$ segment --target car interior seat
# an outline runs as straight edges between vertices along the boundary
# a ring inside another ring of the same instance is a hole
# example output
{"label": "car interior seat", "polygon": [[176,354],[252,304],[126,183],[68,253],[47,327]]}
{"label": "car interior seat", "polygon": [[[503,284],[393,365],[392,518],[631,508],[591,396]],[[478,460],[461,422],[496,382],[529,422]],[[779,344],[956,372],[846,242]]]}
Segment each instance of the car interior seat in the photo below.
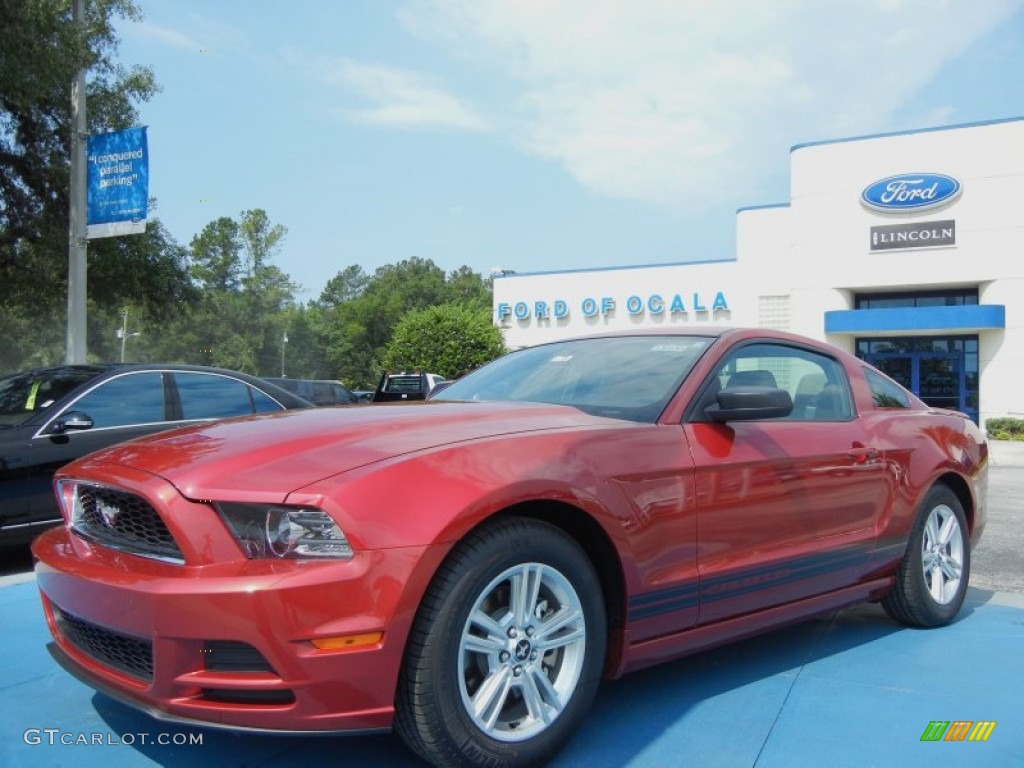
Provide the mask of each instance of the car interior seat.
{"label": "car interior seat", "polygon": [[827,384],[818,395],[815,401],[814,418],[818,420],[840,420],[849,418],[850,414],[849,403],[842,388],[835,384]]}
{"label": "car interior seat", "polygon": [[801,377],[793,397],[793,406],[792,419],[807,420],[814,419],[818,398],[827,383],[824,373],[809,373]]}
{"label": "car interior seat", "polygon": [[775,378],[770,370],[748,370],[738,371],[732,374],[728,380],[727,387],[732,388],[743,386],[778,387]]}

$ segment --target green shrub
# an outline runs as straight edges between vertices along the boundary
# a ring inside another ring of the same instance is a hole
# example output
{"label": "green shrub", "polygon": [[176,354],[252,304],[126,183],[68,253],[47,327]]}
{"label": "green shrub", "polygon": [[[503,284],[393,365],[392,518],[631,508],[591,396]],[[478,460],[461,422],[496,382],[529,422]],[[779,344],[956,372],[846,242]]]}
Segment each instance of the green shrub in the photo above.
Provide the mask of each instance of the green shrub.
{"label": "green shrub", "polygon": [[416,370],[438,374],[446,378],[458,377],[502,355],[505,351],[502,333],[492,322],[490,307],[476,309],[450,303],[409,311],[398,321],[380,363],[385,371]]}
{"label": "green shrub", "polygon": [[991,439],[1002,440],[1015,440],[1024,441],[1024,419],[1008,417],[1001,418],[991,418],[986,420],[985,424],[987,433]]}

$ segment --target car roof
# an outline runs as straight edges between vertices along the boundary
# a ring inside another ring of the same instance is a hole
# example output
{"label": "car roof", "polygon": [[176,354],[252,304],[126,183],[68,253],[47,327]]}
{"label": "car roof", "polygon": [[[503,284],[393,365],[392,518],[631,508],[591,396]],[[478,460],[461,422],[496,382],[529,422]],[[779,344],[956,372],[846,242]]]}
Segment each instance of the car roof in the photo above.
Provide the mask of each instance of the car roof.
{"label": "car roof", "polygon": [[174,370],[218,373],[226,375],[246,377],[252,379],[259,378],[243,372],[211,366],[196,365],[175,363],[116,363],[107,363],[68,364],[39,367],[16,372],[9,375],[39,373],[50,373],[62,371],[74,371],[91,372],[97,375],[112,371],[145,370]]}
{"label": "car roof", "polygon": [[69,373],[80,372],[89,373],[96,377],[118,373],[137,371],[172,371],[206,373],[227,376],[241,380],[252,386],[266,390],[288,407],[302,407],[311,405],[308,401],[271,382],[256,376],[238,371],[212,366],[195,365],[176,363],[118,363],[109,363],[71,364],[39,367],[13,373],[8,376],[29,375],[50,375],[65,372]]}

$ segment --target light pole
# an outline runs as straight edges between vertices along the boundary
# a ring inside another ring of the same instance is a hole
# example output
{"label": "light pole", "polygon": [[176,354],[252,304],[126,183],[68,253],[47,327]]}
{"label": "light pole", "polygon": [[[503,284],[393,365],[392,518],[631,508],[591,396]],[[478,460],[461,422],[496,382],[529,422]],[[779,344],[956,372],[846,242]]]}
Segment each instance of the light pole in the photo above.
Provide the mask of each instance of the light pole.
{"label": "light pole", "polygon": [[281,358],[281,377],[284,378],[286,374],[285,373],[285,356],[286,344],[288,343],[288,339],[287,332],[284,332],[282,337]]}
{"label": "light pole", "polygon": [[127,333],[127,320],[130,313],[128,310],[122,310],[122,327],[118,331],[117,336],[121,339],[120,362],[125,362],[125,350],[127,338],[141,335],[141,332],[134,332],[130,334]]}
{"label": "light pole", "polygon": [[[67,306],[66,363],[71,364],[82,364],[87,362],[87,292],[86,288],[87,272],[87,169],[86,70],[84,66],[77,70],[71,85],[71,167],[69,197],[69,260]],[[74,0],[72,4],[72,17],[76,31],[84,34],[85,22],[85,0]]]}

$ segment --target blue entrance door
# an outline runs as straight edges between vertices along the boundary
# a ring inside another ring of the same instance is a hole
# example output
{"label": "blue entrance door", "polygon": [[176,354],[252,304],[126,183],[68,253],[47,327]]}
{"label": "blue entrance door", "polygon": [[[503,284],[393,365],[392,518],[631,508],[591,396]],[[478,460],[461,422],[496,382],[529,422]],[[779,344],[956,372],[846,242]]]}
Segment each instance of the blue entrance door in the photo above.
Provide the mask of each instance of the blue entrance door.
{"label": "blue entrance door", "polygon": [[978,413],[968,407],[963,353],[912,352],[908,353],[885,353],[866,355],[867,361],[913,392],[925,402],[932,406],[962,411],[977,421]]}

